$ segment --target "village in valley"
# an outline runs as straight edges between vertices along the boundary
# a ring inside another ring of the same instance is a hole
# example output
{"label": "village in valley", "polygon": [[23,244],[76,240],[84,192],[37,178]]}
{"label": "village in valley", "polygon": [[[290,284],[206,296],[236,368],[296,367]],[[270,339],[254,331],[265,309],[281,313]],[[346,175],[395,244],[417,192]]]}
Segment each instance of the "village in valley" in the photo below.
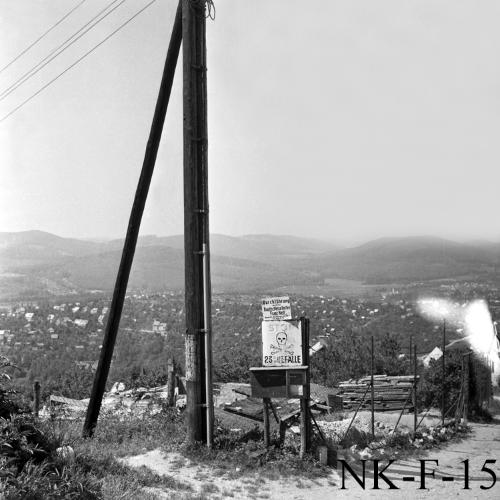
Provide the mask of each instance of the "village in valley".
{"label": "village in valley", "polygon": [[[387,335],[397,344],[393,354],[407,357],[410,338],[416,344],[418,357],[421,361],[442,343],[440,338],[441,324],[427,320],[418,311],[416,298],[434,293],[461,302],[479,297],[486,298],[494,320],[500,312],[500,293],[497,286],[470,282],[441,284],[421,292],[417,284],[396,287],[381,287],[362,297],[314,295],[292,297],[292,306],[297,316],[307,316],[311,322],[311,346],[319,342],[328,350],[335,350],[337,343],[354,334],[366,340],[373,334],[379,339]],[[109,299],[99,296],[85,296],[76,300],[70,296],[64,301],[33,300],[4,305],[0,313],[0,343],[3,353],[22,368],[23,374],[15,377],[29,388],[35,379],[41,380],[43,386],[52,384],[51,380],[62,375],[53,371],[67,372],[71,364],[77,372],[96,368],[109,308]],[[183,368],[184,332],[184,295],[181,291],[159,293],[132,293],[127,296],[120,325],[120,338],[113,367],[113,382],[125,382],[132,377],[159,367],[171,356]],[[261,356],[261,293],[213,295],[214,356],[218,382],[240,382],[248,378],[248,368],[257,365]],[[463,327],[448,328],[447,338],[450,343],[463,337]],[[327,373],[318,374],[321,381],[329,379]],[[57,363],[63,357],[65,361]]]}
{"label": "village in valley", "polygon": [[[450,283],[445,281],[429,284],[381,285],[360,296],[340,292],[336,295],[300,295],[284,298],[295,317],[308,317],[310,326],[309,342],[311,434],[313,455],[328,467],[338,465],[338,460],[383,459],[390,454],[412,455],[410,451],[430,448],[464,433],[463,366],[457,366],[455,358],[470,352],[471,342],[464,342],[466,323],[450,323],[445,333],[448,363],[457,371],[447,383],[446,428],[441,421],[439,386],[441,370],[443,323],[424,317],[418,303],[422,297],[438,296],[461,307],[485,296],[493,318],[500,307],[500,296],[496,285],[467,281]],[[11,371],[11,387],[25,395],[25,404],[32,408],[36,397],[38,418],[51,422],[71,422],[73,426],[85,417],[109,311],[109,298],[96,292],[76,298],[26,300],[3,305],[0,314],[0,346],[2,355],[18,368]],[[267,294],[253,292],[242,294],[217,294],[213,296],[213,393],[217,437],[229,433],[236,442],[247,443],[251,434],[255,444],[250,454],[262,462],[271,443],[301,453],[300,399],[288,396],[271,399],[267,408],[255,394],[250,379],[251,368],[267,365],[263,353],[263,319]],[[102,405],[102,419],[149,421],[161,418],[165,408],[172,407],[180,419],[184,413],[186,404],[184,352],[184,294],[180,291],[137,292],[129,292],[125,300],[120,331]],[[480,394],[477,387],[466,412],[484,410],[494,405],[492,388]],[[483,385],[489,386],[492,380],[491,366],[481,376]],[[407,439],[407,445],[390,444]],[[294,361],[289,357],[292,367],[303,363]],[[147,445],[145,459],[152,453]],[[369,391],[373,384],[375,401]]]}

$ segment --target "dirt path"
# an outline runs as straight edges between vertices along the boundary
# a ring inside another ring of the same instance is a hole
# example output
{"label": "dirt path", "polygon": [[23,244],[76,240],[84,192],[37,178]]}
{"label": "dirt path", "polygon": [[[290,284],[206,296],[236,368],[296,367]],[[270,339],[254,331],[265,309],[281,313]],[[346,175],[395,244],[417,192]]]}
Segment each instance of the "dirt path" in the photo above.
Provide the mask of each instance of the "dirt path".
{"label": "dirt path", "polygon": [[[430,451],[423,456],[408,460],[399,460],[393,463],[384,475],[400,490],[391,490],[383,480],[379,479],[379,490],[374,490],[373,464],[367,461],[366,468],[365,490],[346,472],[345,489],[341,489],[342,482],[341,469],[333,470],[328,476],[312,480],[295,477],[289,478],[267,478],[265,471],[239,477],[238,470],[230,466],[221,476],[215,476],[210,466],[193,464],[179,454],[164,454],[157,449],[142,455],[126,459],[126,463],[132,466],[144,465],[158,473],[172,476],[179,481],[191,485],[194,495],[204,495],[203,498],[225,498],[254,499],[258,498],[299,500],[336,498],[345,499],[374,499],[401,498],[402,494],[407,499],[436,498],[442,499],[446,498],[489,499],[500,498],[500,421],[490,424],[472,424],[472,434],[463,441],[451,443],[444,447]],[[480,485],[487,487],[492,484],[492,476],[481,470],[485,460],[497,460],[487,465],[499,479],[491,489],[481,490]],[[437,466],[435,462],[427,462],[426,471],[430,473],[434,472],[434,477],[429,475],[425,477],[425,490],[419,489],[421,485],[421,463],[422,459],[439,461]],[[465,490],[465,470],[462,461],[469,459],[469,490]],[[163,495],[157,490],[158,498],[172,498],[173,491]],[[174,494],[174,498],[193,498],[192,494],[182,495]],[[404,477],[414,477],[414,481],[404,480]],[[380,468],[384,467],[387,462],[382,462]],[[442,478],[454,478],[448,480]]]}

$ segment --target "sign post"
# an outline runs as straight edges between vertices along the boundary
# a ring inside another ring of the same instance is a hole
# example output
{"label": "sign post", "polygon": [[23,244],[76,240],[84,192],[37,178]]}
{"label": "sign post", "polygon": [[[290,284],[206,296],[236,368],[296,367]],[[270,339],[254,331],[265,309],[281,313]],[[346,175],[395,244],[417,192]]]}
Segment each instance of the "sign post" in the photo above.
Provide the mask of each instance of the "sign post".
{"label": "sign post", "polygon": [[304,393],[300,399],[301,409],[300,418],[301,442],[300,457],[303,458],[310,448],[311,421],[309,412],[310,388],[309,348],[309,319],[301,316],[300,321],[302,337],[302,352],[303,362],[306,367],[306,382],[304,388]]}
{"label": "sign post", "polygon": [[[301,459],[310,449],[310,434],[311,428],[309,403],[310,393],[309,348],[309,319],[304,317],[297,319],[292,319],[290,302],[289,296],[282,297],[267,297],[262,300],[262,367],[250,368],[252,396],[263,399],[264,439],[266,447],[270,445],[269,410],[271,403],[271,398],[300,398]],[[280,437],[284,438],[284,424],[280,421]]]}

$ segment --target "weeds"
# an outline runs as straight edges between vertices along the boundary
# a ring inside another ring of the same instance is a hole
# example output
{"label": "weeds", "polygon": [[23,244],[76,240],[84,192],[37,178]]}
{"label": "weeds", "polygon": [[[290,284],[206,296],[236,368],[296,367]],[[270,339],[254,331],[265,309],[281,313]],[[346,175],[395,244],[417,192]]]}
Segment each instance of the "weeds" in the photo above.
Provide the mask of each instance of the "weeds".
{"label": "weeds", "polygon": [[[141,452],[158,447],[158,442],[168,442],[174,445],[183,441],[183,418],[174,410],[170,409],[160,414],[151,416],[123,418],[102,415],[93,439],[84,439],[80,437],[82,422],[57,419],[52,421],[40,422],[30,417],[14,416],[9,420],[0,419],[0,498],[8,500],[53,499],[149,499],[158,497],[144,489],[157,487],[161,489],[185,493],[184,498],[192,497],[192,488],[170,476],[156,474],[144,467],[132,469],[120,463],[117,458],[137,451]],[[58,456],[56,449],[70,444],[76,452],[74,463],[69,463]]]}
{"label": "weeds", "polygon": [[262,430],[257,426],[244,433],[235,433],[219,425],[214,436],[214,446],[211,450],[201,445],[184,445],[179,448],[180,452],[196,465],[209,465],[212,470],[216,470],[219,475],[223,474],[232,479],[254,473],[258,470],[259,478],[275,479],[300,475],[310,478],[323,476],[327,474],[327,470],[321,466],[310,456],[303,459],[299,458],[299,444],[290,441],[283,447],[278,445],[278,435],[273,436],[275,444],[268,448],[264,448]]}

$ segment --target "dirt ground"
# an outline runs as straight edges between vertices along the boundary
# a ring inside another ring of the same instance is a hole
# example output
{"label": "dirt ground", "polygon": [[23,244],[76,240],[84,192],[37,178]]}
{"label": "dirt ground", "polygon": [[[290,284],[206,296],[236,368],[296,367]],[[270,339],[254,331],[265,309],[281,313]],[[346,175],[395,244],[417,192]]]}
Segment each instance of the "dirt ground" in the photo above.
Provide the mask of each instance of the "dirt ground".
{"label": "dirt ground", "polygon": [[[384,480],[379,479],[379,490],[374,490],[373,464],[370,460],[366,464],[365,490],[346,471],[345,476],[345,489],[341,489],[342,484],[341,469],[332,469],[328,476],[312,479],[297,478],[269,478],[259,472],[241,477],[230,468],[222,475],[216,477],[209,466],[193,464],[179,454],[173,453],[167,454],[154,450],[142,455],[125,459],[127,464],[133,466],[145,466],[160,474],[166,474],[192,487],[192,494],[149,490],[159,498],[194,498],[193,494],[202,498],[273,499],[291,499],[296,500],[337,498],[344,499],[375,499],[400,498],[402,494],[408,499],[432,498],[437,496],[441,498],[493,499],[500,498],[500,481],[488,490],[480,488],[493,485],[492,475],[482,468],[486,460],[496,460],[485,465],[500,479],[500,419],[488,424],[471,424],[472,432],[465,440],[452,442],[407,460],[396,460],[387,470],[385,475],[398,489],[390,490]],[[421,489],[421,461],[425,460],[438,460],[426,464],[425,469],[430,475],[425,476],[425,489]],[[469,460],[469,490],[465,489],[465,469],[464,460]],[[360,472],[361,463],[353,463],[354,467]],[[381,462],[380,470],[388,463]]]}

